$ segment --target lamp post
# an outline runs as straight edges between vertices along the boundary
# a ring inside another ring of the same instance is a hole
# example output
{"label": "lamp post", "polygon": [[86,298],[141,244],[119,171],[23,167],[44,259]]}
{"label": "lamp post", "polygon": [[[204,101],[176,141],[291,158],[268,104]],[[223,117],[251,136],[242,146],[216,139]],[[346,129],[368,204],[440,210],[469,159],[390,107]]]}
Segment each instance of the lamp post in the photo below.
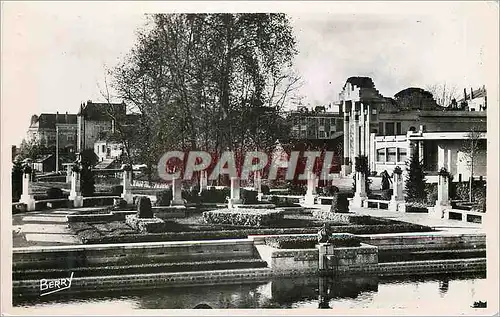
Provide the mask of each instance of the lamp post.
{"label": "lamp post", "polygon": [[56,163],[56,172],[59,172],[59,137],[59,126],[56,126]]}

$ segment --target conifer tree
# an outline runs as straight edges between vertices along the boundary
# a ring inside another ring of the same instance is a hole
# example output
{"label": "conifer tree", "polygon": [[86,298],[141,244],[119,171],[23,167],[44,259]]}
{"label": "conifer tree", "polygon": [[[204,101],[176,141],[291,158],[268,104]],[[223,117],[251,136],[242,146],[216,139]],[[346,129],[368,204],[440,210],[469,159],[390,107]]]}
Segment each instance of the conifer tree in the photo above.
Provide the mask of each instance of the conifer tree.
{"label": "conifer tree", "polygon": [[426,200],[425,181],[425,175],[422,162],[419,159],[418,153],[413,154],[407,167],[407,173],[405,188],[405,198],[407,202],[423,202]]}

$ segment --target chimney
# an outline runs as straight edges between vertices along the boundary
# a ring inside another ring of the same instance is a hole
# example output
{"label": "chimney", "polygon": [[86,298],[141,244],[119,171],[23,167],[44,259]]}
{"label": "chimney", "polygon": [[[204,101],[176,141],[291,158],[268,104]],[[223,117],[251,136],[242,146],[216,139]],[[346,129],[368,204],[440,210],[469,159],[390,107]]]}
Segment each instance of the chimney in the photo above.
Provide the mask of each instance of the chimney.
{"label": "chimney", "polygon": [[56,123],[58,123],[58,116],[59,114],[57,110],[56,115],[56,121],[55,119]]}
{"label": "chimney", "polygon": [[466,88],[464,88],[464,101],[467,101],[467,97]]}
{"label": "chimney", "polygon": [[471,86],[471,88],[470,91],[471,89],[470,100],[474,99],[473,98],[473,89]]}
{"label": "chimney", "polygon": [[65,117],[65,123],[68,123],[68,113],[66,110]]}

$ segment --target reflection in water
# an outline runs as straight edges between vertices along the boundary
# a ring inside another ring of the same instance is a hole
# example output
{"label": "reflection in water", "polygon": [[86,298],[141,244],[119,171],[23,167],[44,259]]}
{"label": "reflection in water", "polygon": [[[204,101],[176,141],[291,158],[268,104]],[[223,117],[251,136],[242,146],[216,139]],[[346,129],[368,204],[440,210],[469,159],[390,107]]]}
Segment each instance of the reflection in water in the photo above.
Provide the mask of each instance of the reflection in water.
{"label": "reflection in water", "polygon": [[475,296],[475,291],[482,290],[485,286],[484,276],[453,277],[439,274],[439,276],[382,278],[376,276],[324,277],[311,276],[307,277],[277,278],[265,283],[255,283],[224,285],[212,285],[173,287],[138,291],[125,293],[121,292],[109,292],[104,296],[95,293],[87,295],[80,294],[76,297],[40,297],[13,303],[18,306],[33,307],[41,307],[79,305],[98,306],[104,303],[114,303],[117,309],[132,307],[139,309],[186,309],[267,308],[373,308],[389,308],[394,307],[413,308],[417,305],[438,305],[442,307],[470,307],[474,301],[486,300]]}

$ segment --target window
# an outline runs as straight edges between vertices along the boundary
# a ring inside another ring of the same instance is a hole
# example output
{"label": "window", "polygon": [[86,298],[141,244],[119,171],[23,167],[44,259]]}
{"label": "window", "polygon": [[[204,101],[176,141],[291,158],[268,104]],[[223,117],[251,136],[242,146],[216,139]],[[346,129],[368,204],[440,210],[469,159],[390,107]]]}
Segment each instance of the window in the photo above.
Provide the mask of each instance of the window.
{"label": "window", "polygon": [[326,136],[325,131],[321,131],[321,129],[319,133],[319,138],[323,139],[327,137]]}
{"label": "window", "polygon": [[390,136],[395,135],[395,130],[394,123],[392,122],[386,122],[385,125],[385,135],[389,135]]}
{"label": "window", "polygon": [[318,128],[320,132],[324,132],[325,131],[325,127],[322,125],[318,127]]}
{"label": "window", "polygon": [[301,130],[303,131],[307,130],[307,125],[301,125]]}
{"label": "window", "polygon": [[323,118],[319,118],[319,125],[322,126],[325,124],[325,119]]}
{"label": "window", "polygon": [[397,157],[396,156],[396,148],[388,148],[387,151],[387,162],[396,162]]}
{"label": "window", "polygon": [[102,152],[105,152],[105,145],[102,145]]}
{"label": "window", "polygon": [[386,149],[385,148],[383,149],[378,149],[377,152],[377,162],[385,162],[385,153]]}
{"label": "window", "polygon": [[292,130],[297,131],[299,130],[299,126],[298,125],[294,125],[292,129]]}
{"label": "window", "polygon": [[379,135],[384,135],[384,122],[379,122],[378,126],[379,124],[378,132],[379,130]]}
{"label": "window", "polygon": [[401,122],[397,122],[396,125],[396,133],[397,135],[401,135],[402,134],[401,131]]}
{"label": "window", "polygon": [[399,153],[398,161],[401,162],[405,162],[407,159],[407,153],[406,149],[402,148],[398,148],[398,155]]}

